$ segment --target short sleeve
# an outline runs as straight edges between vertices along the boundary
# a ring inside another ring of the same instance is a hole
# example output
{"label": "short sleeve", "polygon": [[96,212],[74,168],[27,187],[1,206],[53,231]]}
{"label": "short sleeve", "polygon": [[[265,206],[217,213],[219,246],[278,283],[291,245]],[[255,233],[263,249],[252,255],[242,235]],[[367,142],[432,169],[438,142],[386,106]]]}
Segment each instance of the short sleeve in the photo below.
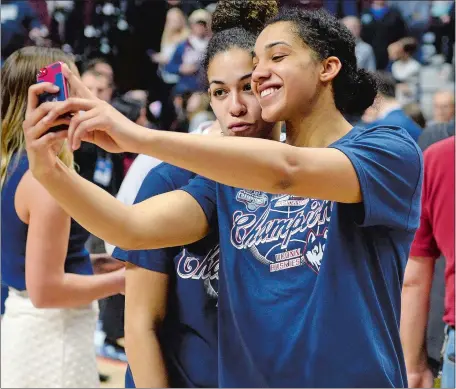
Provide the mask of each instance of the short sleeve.
{"label": "short sleeve", "polygon": [[425,214],[420,217],[420,225],[415,235],[415,237],[410,250],[410,256],[419,257],[430,257],[434,259],[440,257],[440,251],[434,238],[432,226],[429,219]]}
{"label": "short sleeve", "polygon": [[385,226],[391,228],[406,230],[415,230],[419,224],[421,187],[423,174],[423,161],[422,154],[417,145],[406,131],[399,127],[377,127],[359,131],[357,135],[345,141],[338,142],[330,146],[343,152],[350,160],[357,174],[362,193],[363,201],[361,205],[347,205],[352,208],[355,221],[362,227],[376,226]]}
{"label": "short sleeve", "polygon": [[434,259],[439,257],[441,254],[440,250],[434,236],[433,226],[431,214],[431,208],[433,205],[430,200],[431,186],[431,180],[435,177],[430,165],[431,165],[430,160],[434,154],[428,153],[432,150],[430,149],[424,153],[424,174],[422,194],[421,207],[420,224],[411,247],[410,255],[416,257],[429,257]]}
{"label": "short sleeve", "polygon": [[213,225],[216,219],[217,198],[217,183],[204,177],[200,176],[196,176],[185,186],[180,189],[188,193],[198,202],[206,216],[209,225]]}
{"label": "short sleeve", "polygon": [[[144,180],[134,202],[136,204],[148,199],[154,196],[172,191],[187,183],[194,174],[167,164],[161,164],[150,171]],[[136,250],[126,251],[116,247],[113,252],[113,257],[120,260],[125,261],[146,269],[163,273],[168,273],[172,267],[172,260],[178,253],[181,247],[177,247],[148,250]]]}
{"label": "short sleeve", "polygon": [[135,250],[127,251],[117,248],[116,247],[113,253],[113,257],[122,261],[131,263],[132,264],[145,269],[161,273],[168,274],[173,271],[173,259],[179,252],[181,248],[179,247],[149,250]]}

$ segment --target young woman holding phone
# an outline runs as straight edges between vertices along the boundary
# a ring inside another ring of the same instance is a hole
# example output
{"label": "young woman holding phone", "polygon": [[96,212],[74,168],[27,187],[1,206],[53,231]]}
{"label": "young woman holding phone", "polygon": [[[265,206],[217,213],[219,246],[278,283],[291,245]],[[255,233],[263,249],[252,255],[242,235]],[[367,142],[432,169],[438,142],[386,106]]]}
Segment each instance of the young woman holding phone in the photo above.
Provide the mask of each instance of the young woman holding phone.
{"label": "young woman holding phone", "polygon": [[[1,249],[2,263],[1,272],[2,284],[8,285],[5,313],[2,319],[1,344],[1,387],[41,388],[54,387],[99,387],[99,382],[94,344],[94,336],[98,312],[97,300],[124,291],[124,269],[109,273],[94,275],[90,257],[84,246],[88,237],[88,232],[70,218],[31,173],[25,147],[24,134],[21,127],[23,121],[38,103],[38,95],[45,92],[57,92],[50,84],[36,84],[36,76],[40,69],[57,61],[63,62],[77,71],[72,58],[58,49],[26,47],[15,52],[6,60],[2,69],[2,91],[1,190],[2,202],[1,219],[3,227]],[[48,151],[74,173],[72,153],[62,138]],[[65,124],[69,120],[59,120],[57,124]]]}
{"label": "young woman holding phone", "polygon": [[[361,112],[373,103],[377,90],[374,78],[356,66],[354,37],[339,21],[325,12],[286,9],[270,20],[256,40],[253,62],[252,88],[261,106],[264,121],[286,121],[287,144],[259,139],[219,138],[141,130],[102,102],[89,98],[45,105],[32,112],[24,126],[33,173],[65,209],[96,235],[126,248],[152,248],[178,245],[200,239],[217,225],[220,234],[221,272],[219,283],[219,380],[220,386],[405,387],[407,380],[399,333],[400,295],[407,255],[419,220],[422,167],[422,154],[405,130],[399,127],[353,128],[343,116]],[[74,149],[83,141],[93,142],[112,152],[125,150],[147,154],[202,175],[180,190],[157,196],[133,207],[124,206],[77,177],[47,152],[54,139],[67,136]],[[59,114],[80,111],[72,120],[68,133],[43,135]],[[70,82],[75,78],[67,71]]]}

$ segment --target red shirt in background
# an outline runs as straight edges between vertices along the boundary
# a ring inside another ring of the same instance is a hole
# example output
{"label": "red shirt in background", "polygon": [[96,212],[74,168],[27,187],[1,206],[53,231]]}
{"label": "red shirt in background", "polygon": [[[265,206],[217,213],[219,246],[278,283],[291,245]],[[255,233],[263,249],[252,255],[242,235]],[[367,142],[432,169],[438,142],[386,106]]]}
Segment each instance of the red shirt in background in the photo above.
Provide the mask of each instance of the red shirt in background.
{"label": "red shirt in background", "polygon": [[422,210],[420,226],[416,233],[410,255],[416,257],[431,257],[436,260],[440,255],[444,256],[446,261],[445,272],[445,309],[443,321],[450,325],[455,326],[455,201],[455,135],[429,147],[424,153],[424,178],[422,196]]}

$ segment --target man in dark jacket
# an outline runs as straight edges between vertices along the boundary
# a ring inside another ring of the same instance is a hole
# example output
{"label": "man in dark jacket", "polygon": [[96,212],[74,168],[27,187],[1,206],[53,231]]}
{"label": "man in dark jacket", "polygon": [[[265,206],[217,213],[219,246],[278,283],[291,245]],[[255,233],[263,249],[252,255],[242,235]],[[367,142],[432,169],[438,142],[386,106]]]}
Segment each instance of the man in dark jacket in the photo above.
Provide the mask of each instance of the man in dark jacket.
{"label": "man in dark jacket", "polygon": [[361,19],[362,26],[361,37],[364,41],[373,47],[376,59],[377,66],[377,70],[386,70],[389,61],[387,49],[390,44],[406,36],[406,25],[400,11],[393,7],[388,6],[387,2],[383,0],[373,1],[371,6],[362,12]]}

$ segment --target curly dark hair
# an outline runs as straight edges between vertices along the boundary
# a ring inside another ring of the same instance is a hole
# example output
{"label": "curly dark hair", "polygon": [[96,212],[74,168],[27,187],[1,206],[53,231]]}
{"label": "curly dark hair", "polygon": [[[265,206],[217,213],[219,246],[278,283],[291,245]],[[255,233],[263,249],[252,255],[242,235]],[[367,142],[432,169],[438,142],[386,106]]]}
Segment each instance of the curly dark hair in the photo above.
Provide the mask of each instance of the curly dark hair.
{"label": "curly dark hair", "polygon": [[252,51],[258,34],[262,31],[267,20],[276,15],[278,11],[278,5],[276,0],[220,0],[217,5],[212,18],[212,29],[214,34],[209,43],[203,62],[203,66],[207,73],[210,62],[215,55],[235,47],[246,50]]}
{"label": "curly dark hair", "polygon": [[333,91],[336,108],[343,114],[356,115],[363,113],[373,103],[377,93],[377,83],[375,77],[364,69],[358,69],[355,53],[355,38],[347,28],[336,18],[324,10],[311,11],[294,8],[285,8],[267,22],[266,26],[279,22],[289,22],[293,24],[292,30],[316,55],[320,61],[332,56],[338,57],[342,65],[340,72],[333,81]]}

